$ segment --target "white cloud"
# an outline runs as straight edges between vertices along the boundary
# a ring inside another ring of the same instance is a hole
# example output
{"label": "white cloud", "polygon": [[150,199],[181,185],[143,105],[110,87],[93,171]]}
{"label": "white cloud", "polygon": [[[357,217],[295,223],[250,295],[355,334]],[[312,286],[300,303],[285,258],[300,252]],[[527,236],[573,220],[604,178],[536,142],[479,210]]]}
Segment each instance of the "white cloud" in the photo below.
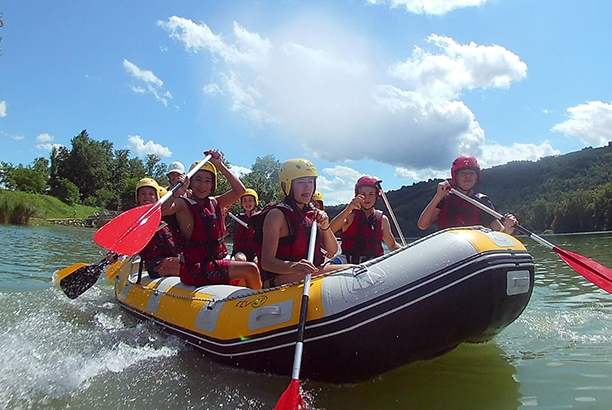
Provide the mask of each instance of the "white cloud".
{"label": "white cloud", "polygon": [[36,148],[50,153],[53,148],[58,148],[64,146],[61,144],[55,143],[51,143],[54,139],[54,137],[46,133],[42,133],[44,134],[39,134],[36,139],[37,145],[36,143],[35,148]]}
{"label": "white cloud", "polygon": [[239,178],[252,172],[250,168],[240,166],[236,165],[230,165],[229,170],[235,175]]}
{"label": "white cloud", "polygon": [[601,146],[605,145],[612,140],[612,104],[607,103],[600,101],[593,101],[583,104],[568,108],[567,111],[569,119],[552,127],[551,131],[556,132],[560,132],[569,137],[579,138],[586,144],[594,146]]}
{"label": "white cloud", "polygon": [[367,41],[356,34],[344,32],[337,26],[321,18],[303,18],[277,30],[273,39],[268,39],[235,23],[232,40],[215,33],[205,24],[174,16],[158,24],[190,52],[209,52],[213,66],[213,81],[202,88],[208,97],[229,99],[233,111],[241,113],[260,126],[277,125],[311,156],[335,162],[368,159],[405,169],[444,169],[458,154],[465,153],[479,156],[485,141],[484,131],[467,105],[458,99],[463,90],[495,88],[506,88],[526,77],[527,66],[517,55],[499,45],[460,44],[451,38],[433,34],[426,39],[435,50],[427,52],[417,47],[406,61],[385,63]]}
{"label": "white cloud", "polygon": [[133,92],[138,93],[150,93],[159,101],[163,103],[167,107],[168,105],[168,100],[173,98],[171,93],[163,89],[163,81],[158,78],[151,70],[143,70],[128,60],[124,59],[123,64],[124,69],[137,81],[144,83],[144,85],[129,85]]}
{"label": "white cloud", "polygon": [[473,6],[479,6],[484,4],[489,0],[365,0],[369,3],[374,4],[389,4],[391,8],[404,7],[408,12],[416,14],[422,14],[441,15],[458,8],[461,8]]}
{"label": "white cloud", "polygon": [[14,135],[10,137],[12,138],[10,139],[16,140],[18,141],[26,139],[24,135]]}
{"label": "white cloud", "polygon": [[426,181],[430,179],[439,179],[448,178],[450,174],[450,165],[448,170],[438,170],[430,168],[425,168],[417,170],[411,170],[399,167],[395,171],[395,176],[400,179],[404,179],[414,181]]}
{"label": "white cloud", "polygon": [[411,59],[394,65],[389,70],[390,75],[405,81],[419,92],[432,98],[454,99],[458,97],[463,89],[486,88],[508,88],[513,82],[525,79],[527,72],[527,65],[515,54],[503,47],[497,45],[487,46],[479,45],[472,42],[466,45],[459,44],[451,38],[432,34],[426,40],[441,50],[442,54],[433,54],[415,46]]}
{"label": "white cloud", "polygon": [[54,140],[54,137],[46,133],[42,133],[44,134],[39,134],[36,139],[37,142],[41,143],[50,142]]}
{"label": "white cloud", "polygon": [[2,118],[7,116],[7,105],[6,101],[2,100],[4,101],[0,101],[0,118]]}
{"label": "white cloud", "polygon": [[359,177],[365,174],[349,167],[339,165],[332,168],[325,168],[319,171],[319,175],[317,179],[317,190],[323,194],[325,205],[347,204],[354,196],[354,186]]}
{"label": "white cloud", "polygon": [[160,157],[170,157],[172,153],[169,148],[160,145],[150,140],[145,143],[141,136],[137,135],[129,135],[128,138],[128,145],[129,149],[136,152],[137,156],[141,157],[150,154],[158,155]]}
{"label": "white cloud", "polygon": [[531,144],[515,143],[509,147],[496,144],[481,146],[482,154],[478,159],[479,165],[483,168],[488,168],[507,163],[511,161],[525,160],[532,161],[536,161],[544,157],[559,155],[562,153],[558,150],[553,148],[549,141],[545,141],[540,144]]}
{"label": "white cloud", "polygon": [[51,152],[53,148],[59,148],[63,146],[62,144],[57,143],[53,144],[47,143],[42,143],[44,144],[39,144],[35,145],[35,149],[36,148],[43,151],[50,152]]}

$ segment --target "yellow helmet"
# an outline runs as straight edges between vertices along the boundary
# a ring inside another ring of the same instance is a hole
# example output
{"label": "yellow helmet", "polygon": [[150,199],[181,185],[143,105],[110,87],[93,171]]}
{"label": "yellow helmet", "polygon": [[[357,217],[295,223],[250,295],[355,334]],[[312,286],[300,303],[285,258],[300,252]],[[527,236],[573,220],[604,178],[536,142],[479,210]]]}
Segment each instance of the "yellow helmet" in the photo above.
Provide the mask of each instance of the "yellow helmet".
{"label": "yellow helmet", "polygon": [[322,193],[318,191],[316,191],[313,196],[313,200],[324,202],[324,199]]}
{"label": "yellow helmet", "polygon": [[[199,171],[208,171],[212,173],[213,175],[213,184],[211,192],[214,193],[216,189],[217,183],[217,170],[215,166],[209,161],[208,161],[201,167]],[[195,161],[190,167],[190,172],[198,163],[199,165],[200,161]]]}
{"label": "yellow helmet", "polygon": [[318,175],[315,166],[309,160],[298,158],[294,159],[291,159],[284,162],[279,173],[279,178],[282,190],[285,196],[289,196],[289,194],[293,180],[304,177],[315,177],[315,181]]}
{"label": "yellow helmet", "polygon": [[138,190],[143,187],[149,187],[154,188],[157,194],[157,198],[159,201],[160,195],[160,188],[161,188],[158,184],[153,178],[146,177],[141,179],[138,181],[135,191],[135,198],[137,203],[138,201]]}
{"label": "yellow helmet", "polygon": [[259,201],[257,192],[253,189],[249,188],[247,188],[245,192],[240,198],[242,200],[243,197],[246,196],[253,196],[255,200],[256,205],[259,205]]}
{"label": "yellow helmet", "polygon": [[160,186],[158,191],[159,193],[158,199],[159,198],[160,198],[164,196],[167,192],[167,189],[164,187]]}

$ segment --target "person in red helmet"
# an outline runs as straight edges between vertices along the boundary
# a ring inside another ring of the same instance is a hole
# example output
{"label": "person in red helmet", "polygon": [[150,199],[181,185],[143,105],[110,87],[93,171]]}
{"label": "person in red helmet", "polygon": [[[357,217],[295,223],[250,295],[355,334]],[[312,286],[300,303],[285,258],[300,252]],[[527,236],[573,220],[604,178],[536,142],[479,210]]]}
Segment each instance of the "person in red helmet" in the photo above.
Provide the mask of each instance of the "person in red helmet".
{"label": "person in red helmet", "polygon": [[471,156],[459,156],[452,163],[451,170],[452,182],[445,180],[439,183],[435,195],[423,211],[417,223],[420,230],[426,230],[435,220],[439,229],[454,227],[480,225],[489,227],[494,230],[512,234],[518,222],[515,216],[509,213],[505,215],[503,224],[492,216],[457,196],[449,194],[452,187],[467,195],[476,199],[488,207],[494,209],[494,205],[486,195],[475,191],[475,187],[481,180],[481,169],[475,157]]}
{"label": "person in red helmet", "polygon": [[347,263],[357,264],[384,254],[382,244],[383,240],[390,251],[401,248],[393,236],[388,218],[381,211],[373,208],[380,196],[380,187],[379,182],[375,177],[365,175],[359,178],[355,186],[355,196],[347,207],[331,221],[330,228],[334,233],[341,229],[341,252],[343,256],[334,262],[344,262],[344,256]]}

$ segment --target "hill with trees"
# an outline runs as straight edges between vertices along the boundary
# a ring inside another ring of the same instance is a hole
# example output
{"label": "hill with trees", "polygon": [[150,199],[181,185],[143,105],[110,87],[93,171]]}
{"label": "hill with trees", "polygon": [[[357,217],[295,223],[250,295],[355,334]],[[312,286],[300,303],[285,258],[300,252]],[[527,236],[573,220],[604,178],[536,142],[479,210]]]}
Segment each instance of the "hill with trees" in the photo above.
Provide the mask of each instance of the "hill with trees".
{"label": "hill with trees", "polygon": [[[535,232],[542,233],[548,232],[559,233],[601,231],[612,231],[612,143],[605,147],[599,148],[588,148],[563,155],[543,158],[537,161],[517,161],[488,169],[482,170],[482,183],[476,188],[490,197],[500,213],[510,212],[516,215],[523,226]],[[387,192],[387,197],[405,235],[411,237],[419,237],[431,231],[421,232],[416,225],[421,212],[434,195],[440,178],[403,187],[396,191]]]}

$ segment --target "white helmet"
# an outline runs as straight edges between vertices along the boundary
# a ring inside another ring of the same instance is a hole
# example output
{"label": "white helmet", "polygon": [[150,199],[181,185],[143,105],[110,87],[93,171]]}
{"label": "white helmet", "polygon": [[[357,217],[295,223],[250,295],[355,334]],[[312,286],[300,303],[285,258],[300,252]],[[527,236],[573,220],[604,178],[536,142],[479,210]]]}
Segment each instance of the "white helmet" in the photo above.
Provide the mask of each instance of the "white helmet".
{"label": "white helmet", "polygon": [[185,168],[183,164],[181,162],[175,161],[176,162],[172,162],[168,168],[167,172],[167,176],[174,172],[178,172],[180,174],[185,174]]}

